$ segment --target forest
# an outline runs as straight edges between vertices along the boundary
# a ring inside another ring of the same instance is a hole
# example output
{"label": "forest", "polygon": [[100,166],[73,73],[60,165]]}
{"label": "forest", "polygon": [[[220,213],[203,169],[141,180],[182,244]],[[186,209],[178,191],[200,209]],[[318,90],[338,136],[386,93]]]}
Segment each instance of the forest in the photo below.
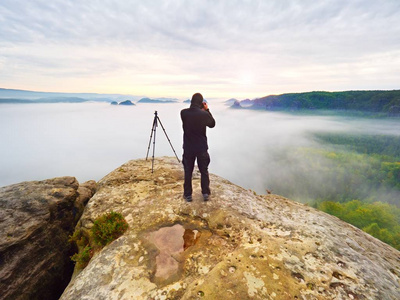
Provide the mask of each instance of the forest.
{"label": "forest", "polygon": [[329,201],[325,201],[318,204],[317,208],[321,210],[337,217],[357,227],[397,249],[400,250],[400,209],[396,206],[381,202],[365,203],[359,200],[353,200],[344,203]]}
{"label": "forest", "polygon": [[[346,166],[349,182],[340,199],[321,199],[322,201],[316,204],[319,209],[331,214],[361,229],[379,239],[400,250],[400,165],[400,137],[384,135],[361,135],[317,134],[316,138],[328,144],[342,147],[342,151],[338,150],[327,155],[337,162],[339,168]],[[369,186],[365,194],[361,191],[356,191],[360,186],[358,176],[363,184]]]}
{"label": "forest", "polygon": [[335,216],[361,229],[379,239],[400,250],[400,137],[389,135],[363,135],[331,133],[314,133],[313,137],[320,147],[299,148],[292,150],[291,156],[296,158],[296,165],[300,167],[284,182],[273,182],[274,191],[293,199],[307,203],[312,206]]}
{"label": "forest", "polygon": [[[333,92],[317,91],[301,93],[290,93],[278,95],[273,95],[251,100],[252,105],[247,108],[254,109],[264,109],[273,111],[280,110],[288,110],[292,111],[301,110],[329,110],[354,111],[370,113],[380,113],[386,116],[400,116],[400,90],[393,90],[389,91],[353,91]],[[235,106],[241,106],[239,101]]]}

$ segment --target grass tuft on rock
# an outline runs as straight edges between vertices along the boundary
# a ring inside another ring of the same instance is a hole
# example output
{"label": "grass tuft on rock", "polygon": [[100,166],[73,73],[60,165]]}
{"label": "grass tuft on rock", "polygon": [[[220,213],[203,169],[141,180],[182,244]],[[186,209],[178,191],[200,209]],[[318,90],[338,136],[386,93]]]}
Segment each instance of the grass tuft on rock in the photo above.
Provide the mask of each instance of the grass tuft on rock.
{"label": "grass tuft on rock", "polygon": [[93,255],[93,251],[89,245],[88,245],[84,247],[83,250],[75,254],[71,257],[71,260],[74,261],[79,269],[82,269],[86,267],[90,260]]}
{"label": "grass tuft on rock", "polygon": [[113,211],[102,215],[95,220],[92,229],[92,235],[96,244],[103,247],[119,237],[127,230],[128,226],[127,222],[121,214]]}
{"label": "grass tuft on rock", "polygon": [[112,211],[99,216],[95,221],[91,231],[85,234],[81,229],[75,230],[74,234],[70,237],[70,241],[76,244],[79,251],[71,257],[71,260],[75,262],[78,269],[83,269],[87,266],[95,251],[100,251],[105,246],[122,235],[127,229],[128,225],[122,214]]}

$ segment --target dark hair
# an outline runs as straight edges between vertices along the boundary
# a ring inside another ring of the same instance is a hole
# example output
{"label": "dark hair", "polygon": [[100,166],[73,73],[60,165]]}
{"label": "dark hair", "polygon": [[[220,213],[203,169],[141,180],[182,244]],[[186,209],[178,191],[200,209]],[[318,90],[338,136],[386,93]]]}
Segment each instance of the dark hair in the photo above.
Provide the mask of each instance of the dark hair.
{"label": "dark hair", "polygon": [[202,107],[203,100],[203,96],[199,93],[195,93],[192,97],[191,102],[191,104],[194,104],[198,106]]}

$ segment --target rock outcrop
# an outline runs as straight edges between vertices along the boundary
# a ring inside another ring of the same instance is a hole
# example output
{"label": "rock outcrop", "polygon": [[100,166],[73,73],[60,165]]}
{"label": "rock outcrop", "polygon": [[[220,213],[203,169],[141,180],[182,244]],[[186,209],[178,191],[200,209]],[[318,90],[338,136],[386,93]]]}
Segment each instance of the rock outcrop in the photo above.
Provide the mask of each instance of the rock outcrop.
{"label": "rock outcrop", "polygon": [[231,108],[237,108],[235,109],[239,108],[243,108],[242,107],[240,103],[240,101],[236,100],[232,105]]}
{"label": "rock outcrop", "polygon": [[400,299],[399,279],[400,273],[400,252],[339,219],[309,207],[276,195],[259,195],[235,185],[220,177],[211,174],[212,199],[208,202],[203,202],[199,187],[199,174],[195,174],[193,202],[187,204],[182,197],[183,170],[181,166],[174,158],[160,158],[155,160],[155,171],[151,174],[151,161],[136,160],[126,163],[102,179],[98,184],[98,190],[87,206],[77,228],[88,232],[96,217],[111,210],[122,213],[130,226],[125,234],[95,254],[85,269],[77,275],[64,292],[61,299],[244,299]]}
{"label": "rock outcrop", "polygon": [[127,100],[120,102],[119,105],[123,105],[134,106],[135,105],[132,101],[128,100]]}
{"label": "rock outcrop", "polygon": [[62,177],[41,181],[25,182],[0,188],[0,299],[42,299],[57,299],[60,295],[70,279],[72,272],[70,257],[71,245],[68,241],[76,223],[83,211],[83,207],[95,192],[96,184],[93,180],[80,186],[75,177]]}

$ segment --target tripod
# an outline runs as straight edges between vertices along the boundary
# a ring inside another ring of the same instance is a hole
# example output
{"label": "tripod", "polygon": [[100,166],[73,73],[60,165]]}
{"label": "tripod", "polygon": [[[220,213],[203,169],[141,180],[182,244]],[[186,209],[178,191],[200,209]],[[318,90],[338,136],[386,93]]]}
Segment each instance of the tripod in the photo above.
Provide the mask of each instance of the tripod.
{"label": "tripod", "polygon": [[149,149],[150,151],[151,141],[153,137],[153,144],[152,163],[152,174],[154,171],[154,163],[155,145],[156,133],[156,129],[158,126],[158,122],[159,122],[171,147],[179,163],[180,161],[175,151],[167,134],[163,126],[159,117],[158,116],[157,111],[155,111],[154,116],[155,114],[154,118],[151,133],[148,148],[146,157],[146,161],[148,159]]}

